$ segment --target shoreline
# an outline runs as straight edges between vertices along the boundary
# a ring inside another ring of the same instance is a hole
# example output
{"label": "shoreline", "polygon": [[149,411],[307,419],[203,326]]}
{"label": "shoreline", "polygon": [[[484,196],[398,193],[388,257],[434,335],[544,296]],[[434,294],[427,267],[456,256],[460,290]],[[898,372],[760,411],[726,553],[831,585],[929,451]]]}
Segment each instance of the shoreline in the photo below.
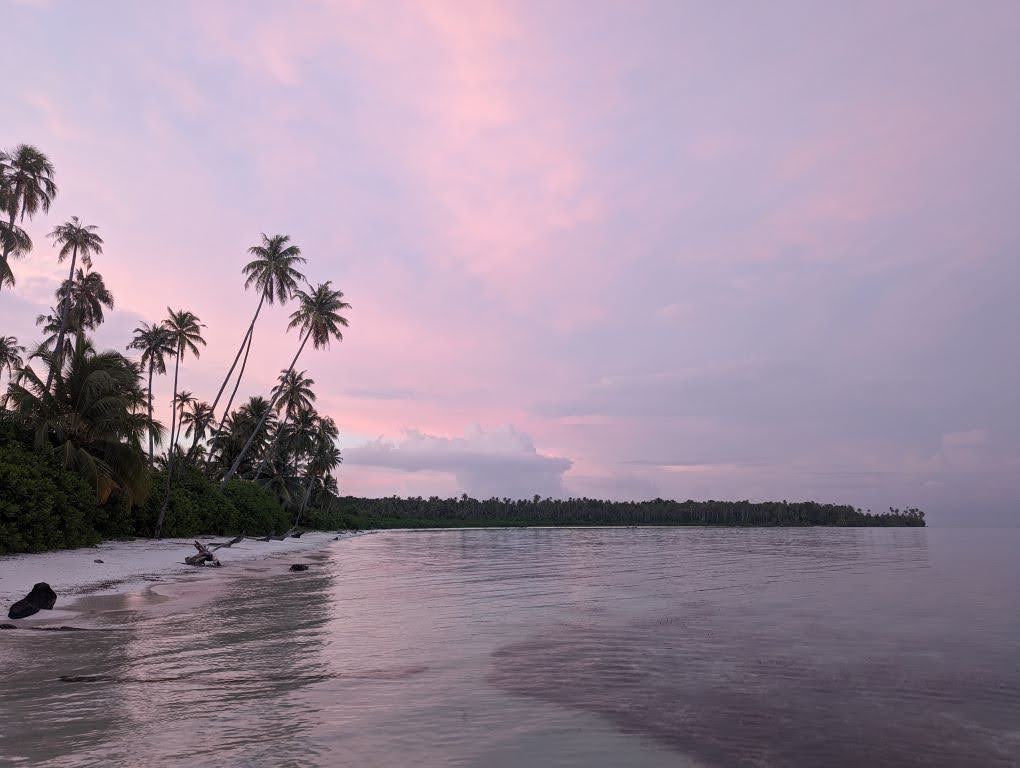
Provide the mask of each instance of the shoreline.
{"label": "shoreline", "polygon": [[[163,584],[182,581],[184,577],[210,571],[229,572],[229,565],[309,553],[321,549],[334,542],[364,535],[370,532],[345,533],[310,531],[300,537],[266,542],[248,538],[230,547],[217,550],[216,554],[224,568],[185,565],[184,558],[196,552],[192,542],[196,540],[208,545],[228,541],[229,536],[155,540],[145,539],[105,541],[96,546],[43,552],[0,556],[0,623],[13,623],[21,629],[65,624],[78,618],[83,612],[77,607],[86,598],[132,594]],[[42,610],[32,616],[16,620],[7,619],[7,611],[14,602],[24,597],[36,582],[47,582],[57,594],[57,602],[52,610]]]}

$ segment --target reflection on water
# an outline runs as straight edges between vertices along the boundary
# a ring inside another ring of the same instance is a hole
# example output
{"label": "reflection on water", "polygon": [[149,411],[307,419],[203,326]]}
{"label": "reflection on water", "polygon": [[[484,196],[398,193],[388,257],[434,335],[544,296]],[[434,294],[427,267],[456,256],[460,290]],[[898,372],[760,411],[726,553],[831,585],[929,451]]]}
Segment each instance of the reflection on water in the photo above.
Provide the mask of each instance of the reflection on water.
{"label": "reflection on water", "polygon": [[1020,759],[1020,569],[1015,558],[1020,532],[948,530],[531,529],[377,534],[338,543],[311,558],[310,571],[289,574],[286,561],[205,573],[174,587],[172,600],[131,597],[97,602],[101,631],[84,633],[0,632],[0,764],[155,765],[187,760],[191,765],[778,765],[1015,765]]}

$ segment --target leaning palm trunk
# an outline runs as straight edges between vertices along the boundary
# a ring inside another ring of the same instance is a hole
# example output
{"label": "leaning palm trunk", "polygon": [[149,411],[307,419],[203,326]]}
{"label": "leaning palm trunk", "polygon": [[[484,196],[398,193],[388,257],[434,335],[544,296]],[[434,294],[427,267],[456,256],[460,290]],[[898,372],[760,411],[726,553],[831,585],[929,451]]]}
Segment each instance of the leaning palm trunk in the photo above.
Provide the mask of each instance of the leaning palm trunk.
{"label": "leaning palm trunk", "polygon": [[52,383],[55,372],[61,368],[63,357],[63,343],[67,327],[71,300],[71,286],[73,282],[78,247],[76,243],[73,249],[71,263],[67,285],[68,289],[61,306],[60,324],[56,342],[55,357],[48,376],[46,387],[48,390]]}
{"label": "leaning palm trunk", "polygon": [[[272,411],[276,401],[279,398],[280,392],[270,400],[269,406],[263,414],[248,440],[224,477],[221,482],[221,486],[235,475],[241,463],[251,448],[256,438],[260,433],[265,422],[269,415]],[[302,352],[307,341],[310,336],[310,329],[306,329],[298,350],[293,359],[285,375],[289,375],[293,370],[299,357]]]}
{"label": "leaning palm trunk", "polygon": [[150,358],[148,373],[148,418],[149,422],[148,426],[149,438],[149,463],[151,467],[154,460],[154,445],[153,422],[153,404],[152,383],[154,363]]}
{"label": "leaning palm trunk", "polygon": [[[265,293],[263,293],[255,313],[229,370],[217,393],[211,407],[210,415],[214,416],[215,410],[243,352],[245,356],[245,363],[247,359],[246,345],[249,351],[254,327],[265,299]],[[224,412],[224,420],[229,411],[230,405],[243,376],[245,365],[243,363],[232,395]],[[189,456],[194,450],[198,441],[198,432],[189,450]],[[218,428],[216,433],[218,437],[220,429]],[[219,426],[222,427],[222,418]]]}
{"label": "leaning palm trunk", "polygon": [[295,518],[293,526],[296,528],[307,505],[314,482],[315,476],[310,469],[306,486],[301,505]]}
{"label": "leaning palm trunk", "polygon": [[161,531],[169,503],[174,465],[174,449],[176,438],[176,421],[179,360],[183,352],[183,342],[179,347],[175,359],[170,442],[167,453],[166,477],[163,500],[158,515],[154,535],[158,539],[161,535]]}
{"label": "leaning palm trunk", "polygon": [[[240,372],[234,386],[216,430],[210,440],[210,446],[214,446],[224,427],[232,405],[238,390],[246,365],[253,339],[253,333],[247,337],[247,344]],[[205,466],[207,469],[212,460],[213,451],[210,450],[206,459]]]}

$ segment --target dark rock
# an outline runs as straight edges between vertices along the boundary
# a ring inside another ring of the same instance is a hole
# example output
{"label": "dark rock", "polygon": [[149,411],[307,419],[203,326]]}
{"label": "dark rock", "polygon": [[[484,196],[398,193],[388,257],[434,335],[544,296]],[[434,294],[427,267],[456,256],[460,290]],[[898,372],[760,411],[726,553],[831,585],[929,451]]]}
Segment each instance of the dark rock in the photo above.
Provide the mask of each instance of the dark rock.
{"label": "dark rock", "polygon": [[9,619],[20,619],[34,614],[43,609],[48,610],[53,608],[57,595],[48,584],[43,582],[35,584],[28,595],[15,603],[10,607],[8,615]]}
{"label": "dark rock", "polygon": [[0,626],[0,630],[11,630],[18,629],[17,625],[12,624],[8,623],[2,623]]}
{"label": "dark rock", "polygon": [[13,619],[22,619],[37,613],[40,609],[25,598],[14,603],[10,608],[8,614],[8,618]]}
{"label": "dark rock", "polygon": [[293,538],[300,538],[304,532],[305,531],[300,531],[298,532],[292,533],[291,536]]}
{"label": "dark rock", "polygon": [[94,563],[101,564],[105,562],[101,559],[96,559],[95,558]]}
{"label": "dark rock", "polygon": [[289,571],[307,571],[309,566],[305,564],[291,564]]}
{"label": "dark rock", "polygon": [[26,598],[39,608],[48,610],[53,608],[57,598],[56,594],[49,584],[43,582],[35,584]]}

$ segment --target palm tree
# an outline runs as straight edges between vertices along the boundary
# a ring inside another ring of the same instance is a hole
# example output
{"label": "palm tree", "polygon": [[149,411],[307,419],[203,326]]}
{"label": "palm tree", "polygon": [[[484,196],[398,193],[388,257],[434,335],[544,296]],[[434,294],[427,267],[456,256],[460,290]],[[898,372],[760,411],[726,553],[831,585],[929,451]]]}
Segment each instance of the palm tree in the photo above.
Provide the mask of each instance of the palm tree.
{"label": "palm tree", "polygon": [[[15,418],[34,431],[37,448],[49,447],[65,468],[77,471],[95,488],[97,500],[103,504],[114,490],[120,490],[131,502],[143,499],[148,490],[149,478],[140,441],[143,433],[151,427],[146,417],[136,413],[136,406],[144,400],[139,371],[136,366],[117,352],[110,351],[97,353],[88,340],[82,337],[49,387],[30,365],[23,367],[19,381],[10,385],[10,398],[14,406]],[[42,353],[43,363],[52,371],[54,354],[47,350]]]}
{"label": "palm tree", "polygon": [[177,409],[179,364],[185,354],[190,351],[197,359],[200,355],[197,344],[207,344],[201,334],[201,329],[205,327],[194,313],[183,309],[176,312],[168,307],[169,318],[164,323],[174,355],[174,378],[171,427],[164,498],[158,515],[154,537],[159,538],[169,501],[169,496],[172,484],[173,469],[177,436],[176,431],[176,417]]}
{"label": "palm tree", "polygon": [[[55,351],[55,343],[59,333],[61,310],[55,307],[51,307],[48,314],[40,314],[36,316],[35,324],[42,327],[42,331],[45,335],[39,343],[37,349],[29,356],[33,358],[42,357],[41,351],[50,352]],[[70,335],[65,335],[63,346],[63,355],[66,356],[72,352],[73,347]]]}
{"label": "palm tree", "polygon": [[61,303],[68,302],[68,330],[73,327],[77,336],[87,329],[94,329],[105,321],[103,308],[112,309],[114,305],[114,297],[106,286],[101,273],[84,270],[78,268],[73,282],[65,282],[56,294]]}
{"label": "palm tree", "polygon": [[[351,307],[344,301],[342,291],[332,289],[331,282],[327,281],[308,291],[297,290],[294,295],[299,299],[299,308],[292,314],[288,328],[301,327],[301,343],[287,371],[288,375],[294,368],[309,338],[313,339],[313,348],[328,348],[332,338],[342,341],[341,327],[348,327],[348,320],[339,313]],[[248,452],[266,417],[263,418],[222,481],[223,484],[235,474],[240,463]]]}
{"label": "palm tree", "polygon": [[328,417],[318,418],[312,441],[312,451],[306,469],[306,484],[302,502],[294,521],[294,527],[297,527],[308,502],[314,481],[332,472],[342,461],[340,452],[336,445],[339,432],[334,421]]}
{"label": "palm tree", "polygon": [[53,181],[54,167],[47,157],[36,148],[28,145],[20,145],[9,153],[0,151],[0,206],[8,218],[3,230],[2,243],[2,255],[0,259],[0,288],[6,283],[13,286],[14,278],[9,266],[9,256],[25,254],[31,247],[31,241],[23,231],[14,225],[18,217],[23,222],[27,215],[31,220],[40,209],[46,213],[58,189]]}
{"label": "palm tree", "polygon": [[288,421],[297,413],[303,410],[311,409],[316,396],[311,387],[315,382],[306,376],[306,371],[281,371],[279,382],[272,391],[272,395],[277,413],[284,412],[284,419],[276,431],[273,443],[270,448],[264,455],[255,477],[258,480],[271,456],[275,456],[278,441],[283,433]]}
{"label": "palm tree", "polygon": [[[10,379],[11,384],[14,379],[14,374],[16,370],[20,370],[24,364],[22,354],[26,351],[24,346],[18,344],[17,339],[13,336],[0,336],[0,376],[6,368]],[[6,408],[8,396],[5,392],[2,408]]]}
{"label": "palm tree", "polygon": [[[69,283],[73,282],[77,259],[80,254],[85,267],[91,267],[91,255],[102,253],[103,239],[97,234],[95,225],[85,225],[74,215],[66,222],[54,228],[49,236],[61,247],[58,253],[58,262],[62,262],[70,254],[71,262],[68,278]],[[61,368],[63,357],[63,341],[67,326],[70,303],[65,301],[61,307],[60,326],[56,343],[56,353],[53,367],[48,377],[48,382],[52,382],[54,372]]]}
{"label": "palm tree", "polygon": [[[228,416],[226,428],[216,439],[212,445],[219,463],[225,469],[230,467],[253,435],[256,437],[249,455],[253,457],[260,455],[265,445],[268,431],[272,429],[275,419],[270,401],[260,396],[254,396]],[[257,430],[265,415],[265,428]],[[242,472],[251,468],[245,463],[241,468]]]}
{"label": "palm tree", "polygon": [[[134,330],[134,338],[127,348],[141,350],[141,365],[148,370],[147,403],[149,421],[152,422],[153,410],[153,400],[152,383],[153,373],[157,372],[163,376],[166,372],[166,358],[174,354],[174,350],[167,327],[161,323],[157,324],[143,323]],[[154,458],[154,434],[150,429],[148,458],[151,466]]]}
{"label": "palm tree", "polygon": [[213,420],[213,414],[211,406],[206,402],[198,400],[192,397],[189,402],[190,410],[184,410],[180,417],[182,427],[187,425],[184,435],[188,437],[194,434],[195,438],[185,457],[189,458],[193,455],[198,440],[204,438]]}
{"label": "palm tree", "polygon": [[264,303],[273,304],[276,300],[282,305],[292,296],[303,276],[295,266],[305,262],[297,245],[289,245],[290,236],[279,234],[270,237],[262,233],[262,243],[249,248],[247,252],[255,258],[242,269],[246,277],[245,290],[254,285],[258,289],[260,297],[256,310],[230,368],[215,397],[211,407],[214,411],[243,351],[244,360],[235,385],[213,439],[217,437],[222,429],[243,375],[252,341],[254,327]]}

